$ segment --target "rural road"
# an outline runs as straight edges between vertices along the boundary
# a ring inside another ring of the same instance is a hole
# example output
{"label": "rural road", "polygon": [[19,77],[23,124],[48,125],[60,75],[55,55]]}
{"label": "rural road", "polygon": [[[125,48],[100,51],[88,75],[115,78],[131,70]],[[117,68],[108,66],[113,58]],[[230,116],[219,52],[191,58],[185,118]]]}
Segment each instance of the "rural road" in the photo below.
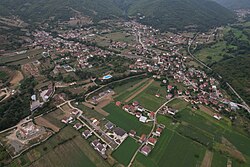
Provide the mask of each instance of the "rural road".
{"label": "rural road", "polygon": [[[154,119],[154,123],[150,133],[149,134],[146,140],[147,141],[148,139],[152,134],[154,130],[157,123],[157,115],[160,110],[167,104],[173,100],[178,98],[182,98],[184,96],[179,96],[181,97],[175,97],[169,100],[159,107],[155,113]],[[128,167],[131,167],[135,159],[137,154],[138,154],[139,151],[146,142],[143,142],[139,148],[137,149],[135,153],[131,159],[129,164]]]}
{"label": "rural road", "polygon": [[[188,45],[188,52],[191,57],[204,67],[212,71],[220,78],[222,78],[218,73],[214,71],[204,63],[197,58],[191,53],[190,48],[196,38],[199,34],[198,32]],[[226,83],[227,85],[232,91],[241,101],[243,105],[241,106],[244,108],[250,113],[250,108],[246,102],[244,100],[231,85],[227,82]]]}

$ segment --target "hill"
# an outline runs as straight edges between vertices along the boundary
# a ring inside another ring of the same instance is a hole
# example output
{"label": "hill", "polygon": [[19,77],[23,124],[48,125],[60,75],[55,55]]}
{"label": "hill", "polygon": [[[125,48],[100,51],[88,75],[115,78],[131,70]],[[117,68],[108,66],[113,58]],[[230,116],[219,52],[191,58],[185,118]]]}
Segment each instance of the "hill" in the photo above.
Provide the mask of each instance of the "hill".
{"label": "hill", "polygon": [[165,31],[171,28],[183,29],[188,26],[196,27],[199,29],[205,29],[227,23],[232,21],[234,17],[231,11],[210,0],[153,0],[155,1],[149,0],[35,0],[1,0],[0,7],[0,15],[18,15],[24,20],[30,22],[38,22],[52,17],[56,20],[67,20],[78,12],[91,17],[95,21],[118,17],[126,17],[128,16],[137,17],[139,12],[146,17],[140,21],[145,24],[151,25],[157,28]]}
{"label": "hill", "polygon": [[246,8],[250,8],[250,1],[248,0],[213,0],[225,7],[231,9],[237,9]]}
{"label": "hill", "polygon": [[113,2],[112,0],[35,0],[37,1],[31,0],[2,0],[0,4],[0,9],[6,9],[0,13],[2,15],[9,15],[11,14],[20,16],[24,20],[31,22],[36,21],[41,21],[48,18],[55,17],[56,20],[60,19],[62,20],[66,20],[73,16],[77,12],[83,13],[83,14],[91,17],[95,20],[105,19],[115,17],[120,17],[122,12]]}
{"label": "hill", "polygon": [[[135,0],[137,1],[129,0],[124,0],[123,5],[127,10],[128,15],[134,16],[140,13],[146,17],[140,21],[143,23],[151,25],[156,27],[162,30],[166,30],[170,28],[174,28],[181,29],[188,26],[194,26],[201,30],[227,23],[232,21],[234,17],[232,12],[216,3],[209,0],[154,0],[156,1],[148,0]],[[117,1],[123,1],[119,0]]]}

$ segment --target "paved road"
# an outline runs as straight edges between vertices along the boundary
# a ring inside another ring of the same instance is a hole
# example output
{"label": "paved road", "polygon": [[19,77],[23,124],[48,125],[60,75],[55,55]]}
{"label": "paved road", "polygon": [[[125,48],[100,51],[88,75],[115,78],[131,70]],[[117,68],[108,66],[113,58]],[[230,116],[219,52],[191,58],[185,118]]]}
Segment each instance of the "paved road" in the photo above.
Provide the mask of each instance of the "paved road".
{"label": "paved road", "polygon": [[[190,56],[204,67],[212,71],[214,71],[204,63],[198,59],[191,53],[190,48],[196,38],[197,37],[199,33],[197,33],[190,43],[188,45],[188,52]],[[226,83],[227,85],[237,97],[241,100],[242,104],[241,106],[244,108],[250,113],[250,108],[246,102],[244,100],[231,85],[227,82]],[[219,78],[222,78],[219,74],[215,72],[216,76],[217,74]]]}
{"label": "paved road", "polygon": [[160,110],[167,104],[173,100],[177,98],[181,98],[184,96],[179,96],[181,97],[175,97],[169,100],[159,107],[155,113],[154,119],[154,123],[152,128],[148,136],[146,141],[141,144],[141,145],[137,150],[131,159],[129,164],[128,167],[132,167],[131,166],[133,163],[136,157],[136,156],[140,150],[144,145],[148,139],[152,134],[154,131],[155,127],[157,124],[157,115]]}

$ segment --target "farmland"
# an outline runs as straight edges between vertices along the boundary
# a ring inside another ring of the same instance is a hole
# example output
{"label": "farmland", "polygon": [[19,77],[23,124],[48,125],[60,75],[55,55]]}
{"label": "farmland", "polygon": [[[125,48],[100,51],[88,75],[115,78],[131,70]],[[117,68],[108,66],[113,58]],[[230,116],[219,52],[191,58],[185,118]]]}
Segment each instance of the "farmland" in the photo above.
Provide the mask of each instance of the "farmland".
{"label": "farmland", "polygon": [[101,166],[108,166],[103,160],[89,145],[83,138],[79,136],[79,133],[70,127],[64,127],[60,132],[53,136],[43,144],[38,146],[31,150],[30,150],[10,164],[9,166],[27,166],[25,165],[34,166],[84,166],[88,167]]}
{"label": "farmland", "polygon": [[[138,149],[139,145],[135,140],[129,137],[122,143],[122,144],[112,155],[114,158],[122,164],[126,166],[129,164],[130,160],[136,151]],[[125,155],[127,156],[124,156]]]}
{"label": "farmland", "polygon": [[14,54],[16,53],[10,54],[6,54],[1,56],[0,64],[1,63],[3,63],[12,65],[25,64],[36,60],[42,57],[42,55],[41,54],[43,50],[42,49],[39,49],[35,50],[30,50],[25,53],[19,54]]}
{"label": "farmland", "polygon": [[152,152],[148,157],[143,156],[145,155],[140,154],[136,157],[136,161],[134,166],[140,166],[151,167],[156,166],[154,167],[161,166],[179,166],[177,167],[186,166],[196,166],[196,165],[201,163],[203,157],[205,152],[205,148],[194,142],[181,136],[173,131],[166,129],[165,129],[159,141],[156,145],[156,146]]}
{"label": "farmland", "polygon": [[[154,111],[156,111],[166,100],[166,88],[164,86],[160,86],[160,82],[154,81],[154,82],[147,87],[147,88],[134,98],[129,102],[137,101],[144,107],[149,110]],[[157,97],[154,95],[159,94],[160,94],[160,97]]]}
{"label": "farmland", "polygon": [[138,135],[143,134],[143,133],[148,134],[151,128],[150,124],[144,124],[140,122],[139,121],[136,117],[129,114],[120,108],[115,105],[114,103],[111,103],[109,104],[103,108],[104,110],[110,114],[110,115],[106,117],[109,120],[126,131],[129,132],[130,130],[134,130],[136,131]]}

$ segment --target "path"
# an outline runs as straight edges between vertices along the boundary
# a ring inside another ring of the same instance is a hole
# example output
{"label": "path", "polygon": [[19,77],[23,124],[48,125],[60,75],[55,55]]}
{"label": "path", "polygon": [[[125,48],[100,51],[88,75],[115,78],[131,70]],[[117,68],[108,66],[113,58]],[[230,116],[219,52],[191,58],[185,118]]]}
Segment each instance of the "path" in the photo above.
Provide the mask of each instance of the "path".
{"label": "path", "polygon": [[146,85],[138,91],[131,96],[127,99],[125,100],[125,104],[126,103],[132,100],[133,99],[147,88],[152,84],[154,80],[152,78],[147,85]]}

